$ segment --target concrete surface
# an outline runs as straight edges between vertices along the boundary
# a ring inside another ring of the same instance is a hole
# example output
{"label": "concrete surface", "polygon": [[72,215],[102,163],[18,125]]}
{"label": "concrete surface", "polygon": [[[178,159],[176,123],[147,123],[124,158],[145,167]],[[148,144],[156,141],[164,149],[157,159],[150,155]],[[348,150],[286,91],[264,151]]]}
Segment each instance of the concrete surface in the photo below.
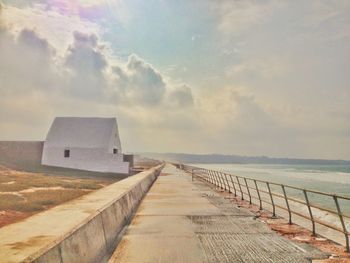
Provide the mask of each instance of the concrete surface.
{"label": "concrete surface", "polygon": [[0,141],[0,163],[8,162],[13,163],[19,162],[24,163],[28,163],[34,165],[40,165],[42,156],[43,146],[44,142],[40,141]]}
{"label": "concrete surface", "polygon": [[0,228],[0,262],[32,262],[73,263],[106,262],[116,245],[118,235],[130,219],[142,198],[156,178],[162,166],[159,166],[140,173],[89,194],[28,218],[21,222]]}
{"label": "concrete surface", "polygon": [[297,244],[280,236],[268,228],[266,224],[255,219],[249,211],[235,206],[229,201],[211,189],[209,185],[197,180],[192,182],[190,176],[170,165],[166,165],[161,176],[157,179],[137,210],[136,214],[108,263],[157,262],[292,262],[310,262],[311,258],[321,258],[326,257],[323,253],[306,245]]}

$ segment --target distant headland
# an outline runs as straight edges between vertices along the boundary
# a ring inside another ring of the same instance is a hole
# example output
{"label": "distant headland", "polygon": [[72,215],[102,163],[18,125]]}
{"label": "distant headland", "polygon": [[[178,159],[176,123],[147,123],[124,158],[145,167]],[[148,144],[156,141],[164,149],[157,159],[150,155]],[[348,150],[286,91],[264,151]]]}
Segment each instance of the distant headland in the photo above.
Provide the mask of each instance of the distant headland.
{"label": "distant headland", "polygon": [[264,156],[246,156],[234,155],[212,154],[198,154],[176,153],[139,153],[140,155],[145,156],[150,158],[159,159],[184,163],[222,163],[251,164],[277,164],[300,165],[350,165],[350,160],[337,160],[315,159],[288,158],[276,158]]}

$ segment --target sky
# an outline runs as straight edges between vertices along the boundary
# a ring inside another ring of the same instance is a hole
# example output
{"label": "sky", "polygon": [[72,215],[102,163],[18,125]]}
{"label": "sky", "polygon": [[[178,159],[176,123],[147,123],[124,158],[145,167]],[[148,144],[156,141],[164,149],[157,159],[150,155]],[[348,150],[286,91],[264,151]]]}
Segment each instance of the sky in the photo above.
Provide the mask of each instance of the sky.
{"label": "sky", "polygon": [[337,159],[350,159],[350,0],[323,1],[227,0],[195,0],[191,1],[141,0],[0,0],[0,140],[43,140],[55,116],[84,116],[117,117],[123,149],[127,152],[165,152],[234,154],[260,156]]}

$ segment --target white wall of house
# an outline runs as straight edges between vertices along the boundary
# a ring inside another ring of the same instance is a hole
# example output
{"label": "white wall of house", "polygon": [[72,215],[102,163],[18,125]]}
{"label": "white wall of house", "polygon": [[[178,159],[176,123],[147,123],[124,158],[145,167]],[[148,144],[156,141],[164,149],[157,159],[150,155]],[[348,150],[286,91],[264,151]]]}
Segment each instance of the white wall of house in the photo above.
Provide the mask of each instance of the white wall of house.
{"label": "white wall of house", "polygon": [[[45,154],[43,155],[42,162],[43,165],[55,166],[93,171],[100,172],[125,173],[125,174],[129,173],[129,162],[123,162],[123,154],[115,154],[107,152],[106,149],[89,149],[81,148],[59,147],[49,147],[44,150]],[[64,157],[64,153],[65,149],[70,151],[69,157]]]}
{"label": "white wall of house", "polygon": [[119,135],[117,123],[116,121],[112,129],[112,136],[110,136],[110,139],[108,145],[108,151],[111,153],[113,153],[113,149],[117,149],[118,151],[118,153],[122,153],[122,149]]}
{"label": "white wall of house", "polygon": [[[126,174],[129,173],[129,163],[123,161],[123,155],[121,151],[121,147],[116,120],[112,118],[105,119],[101,118],[56,118],[50,129],[43,148],[42,164],[52,166],[71,168],[91,171],[102,172],[122,173]],[[65,156],[65,150],[69,150],[69,156]],[[113,154],[113,149],[117,149],[117,153]]]}

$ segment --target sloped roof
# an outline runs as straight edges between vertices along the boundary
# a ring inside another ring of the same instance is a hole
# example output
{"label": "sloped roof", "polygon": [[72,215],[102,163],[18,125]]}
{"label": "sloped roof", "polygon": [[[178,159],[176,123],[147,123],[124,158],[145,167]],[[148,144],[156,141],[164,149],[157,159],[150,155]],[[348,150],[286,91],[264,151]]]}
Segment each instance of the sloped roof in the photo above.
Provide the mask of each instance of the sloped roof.
{"label": "sloped roof", "polygon": [[[116,118],[107,118],[85,117],[56,117],[52,124],[45,141],[46,146],[63,147],[71,147],[94,148],[104,148],[108,146],[113,136],[119,136],[118,133]],[[119,148],[121,145],[115,145]],[[117,138],[117,142],[119,142],[119,138]]]}

